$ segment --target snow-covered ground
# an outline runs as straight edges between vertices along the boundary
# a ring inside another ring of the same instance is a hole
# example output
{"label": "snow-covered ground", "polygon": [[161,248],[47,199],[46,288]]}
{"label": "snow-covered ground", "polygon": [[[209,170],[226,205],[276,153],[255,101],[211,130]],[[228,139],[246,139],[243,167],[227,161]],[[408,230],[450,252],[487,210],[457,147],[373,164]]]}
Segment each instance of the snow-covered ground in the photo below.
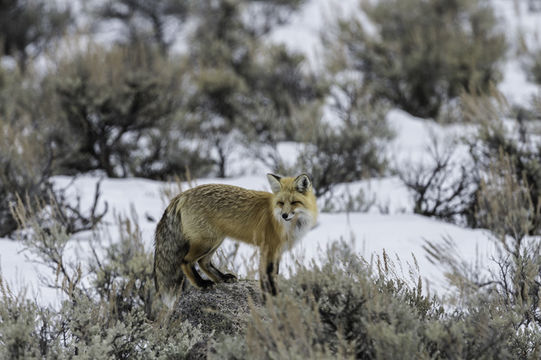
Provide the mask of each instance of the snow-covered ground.
{"label": "snow-covered ground", "polygon": [[[432,291],[442,294],[446,292],[443,270],[427,260],[423,246],[426,241],[440,241],[445,237],[452,238],[464,259],[473,262],[479,258],[486,267],[495,248],[485,231],[466,229],[437,220],[419,216],[411,213],[412,201],[406,189],[395,176],[340,185],[336,189],[335,196],[347,192],[355,196],[361,189],[367,194],[374,197],[377,205],[387,210],[385,214],[378,213],[377,207],[366,213],[321,213],[317,226],[285,257],[284,268],[291,264],[291,255],[306,262],[319,258],[330,242],[342,239],[348,242],[352,240],[356,250],[368,259],[385,251],[393,257],[397,254],[407,270],[407,263],[413,263],[413,255],[419,265],[420,272]],[[172,185],[143,179],[104,179],[101,187],[102,199],[108,202],[109,211],[104,220],[104,227],[109,229],[114,239],[116,215],[137,216],[144,241],[148,249],[152,248],[154,229],[167,203],[164,190]],[[320,33],[325,30],[326,24],[325,20],[337,13],[349,15],[357,11],[357,0],[338,1],[312,0],[287,24],[272,33],[272,41],[280,41],[307,54],[313,66],[317,66],[321,55]],[[432,138],[448,141],[469,132],[470,128],[462,126],[443,126],[413,117],[399,110],[392,110],[388,115],[389,122],[397,135],[389,148],[391,161],[397,164],[425,161]],[[24,249],[20,242],[7,239],[0,239],[0,268],[3,278],[16,289],[25,286],[29,287],[28,295],[37,298],[42,304],[55,303],[60,298],[58,293],[40,285],[38,279],[41,274],[54,278],[52,271],[32,261],[32,255]],[[495,5],[510,38],[511,43],[518,44],[518,36],[523,33],[529,46],[537,46],[537,35],[541,26],[541,13],[529,14],[524,9],[526,1],[518,1],[520,12],[516,12],[515,2],[510,0],[493,0]],[[524,104],[540,90],[526,78],[519,59],[511,53],[504,67],[504,79],[498,88],[514,103]],[[252,189],[268,190],[264,166],[243,154],[233,166],[237,174],[243,169],[249,175],[226,179],[197,179],[196,184],[217,182],[237,185]],[[70,188],[71,196],[79,195],[84,209],[92,203],[97,176],[80,176]],[[76,234],[66,251],[69,258],[80,261],[84,264],[88,256],[88,240],[93,236],[90,232]],[[297,147],[293,144],[282,144],[278,150],[285,155],[294,155]],[[54,179],[56,186],[64,187],[73,180],[67,177],[58,177]],[[253,251],[247,246],[242,246],[241,253],[248,255]],[[457,148],[458,156],[462,150]]]}
{"label": "snow-covered ground", "polygon": [[[285,258],[282,264],[283,271],[293,264],[292,259],[302,260],[306,265],[313,259],[318,260],[330,242],[341,240],[352,243],[356,251],[369,260],[372,255],[381,255],[384,249],[394,259],[396,254],[402,260],[405,270],[408,263],[413,264],[413,254],[419,265],[420,273],[432,289],[441,292],[445,289],[442,271],[428,261],[424,255],[422,247],[426,240],[439,240],[446,236],[454,239],[465,258],[473,261],[477,252],[484,258],[493,251],[492,245],[483,231],[463,229],[457,226],[413,214],[395,212],[386,215],[375,213],[320,213],[318,224]],[[120,215],[131,218],[136,216],[146,248],[152,249],[154,229],[166,205],[164,190],[168,185],[161,182],[142,179],[104,179],[101,186],[102,199],[107,201],[110,209],[104,219],[105,224],[114,240],[116,229],[116,217]],[[30,296],[36,296],[44,303],[55,303],[59,295],[54,290],[40,287],[38,281],[38,275],[45,275],[54,280],[54,273],[42,265],[31,263],[32,255],[25,251],[21,242],[0,238],[2,272],[5,279],[17,286],[25,284],[31,287]],[[372,189],[384,199],[389,200],[392,209],[404,209],[407,196],[394,179],[384,179],[380,181],[372,181],[379,187]],[[79,261],[84,265],[89,258],[88,242],[92,237],[91,232],[78,233],[67,249],[66,257],[72,261]],[[198,180],[197,184],[220,182],[237,185],[256,190],[269,190],[265,176],[247,176],[224,180],[210,179]],[[93,191],[98,178],[89,176],[82,176],[76,180],[70,188],[73,195],[80,194],[82,204],[91,204],[93,197]],[[73,180],[68,177],[56,177],[54,182],[62,188]],[[253,253],[253,248],[247,245],[242,245],[240,251],[241,256],[248,257]],[[351,186],[372,188],[366,183],[358,183]],[[385,194],[395,195],[385,199]]]}
{"label": "snow-covered ground", "polygon": [[[467,259],[473,262],[478,254],[484,260],[493,252],[493,247],[484,231],[466,229],[411,213],[412,201],[409,194],[398,178],[390,177],[338,185],[334,192],[335,196],[345,193],[355,195],[361,190],[370,198],[374,197],[376,205],[367,213],[320,213],[318,224],[284,259],[282,272],[293,264],[292,258],[301,259],[306,264],[314,259],[319,260],[329,243],[339,240],[352,241],[355,250],[369,260],[372,255],[381,255],[384,249],[393,259],[397,255],[403,263],[404,269],[416,259],[420,272],[431,291],[446,292],[443,271],[428,261],[422,247],[426,240],[438,241],[446,237],[454,239],[461,254]],[[165,194],[167,189],[175,190],[176,185],[150,180],[133,178],[129,179],[103,179],[101,186],[101,201],[98,207],[98,213],[106,200],[110,209],[103,220],[111,235],[115,239],[117,216],[136,217],[146,246],[150,250],[153,245],[153,235],[157,221],[161,216],[168,200]],[[38,278],[42,274],[54,280],[54,273],[42,265],[34,263],[32,255],[25,251],[21,242],[0,238],[0,264],[4,278],[16,288],[26,285],[31,289],[27,295],[38,298],[42,303],[56,303],[60,295],[54,290],[40,286]],[[431,134],[442,138],[457,131],[453,128],[447,129],[437,125],[424,126],[422,120],[414,118],[396,109],[388,114],[391,125],[395,124],[398,135],[391,148],[394,153],[406,158],[420,159],[424,156]],[[70,177],[59,176],[53,179],[58,188],[68,188],[68,196],[73,199],[80,196],[82,209],[88,209],[93,201],[95,185],[99,178],[94,176],[80,176],[74,180]],[[196,179],[192,185],[199,185],[207,183],[226,183],[257,190],[270,190],[263,169],[260,174],[224,179]],[[66,258],[86,264],[89,257],[88,242],[92,237],[91,232],[78,233],[66,251]],[[239,260],[253,254],[254,249],[247,245],[241,245]],[[283,155],[295,151],[295,147],[284,143]],[[379,209],[386,209],[387,214],[380,214]],[[184,189],[190,185],[183,184]]]}

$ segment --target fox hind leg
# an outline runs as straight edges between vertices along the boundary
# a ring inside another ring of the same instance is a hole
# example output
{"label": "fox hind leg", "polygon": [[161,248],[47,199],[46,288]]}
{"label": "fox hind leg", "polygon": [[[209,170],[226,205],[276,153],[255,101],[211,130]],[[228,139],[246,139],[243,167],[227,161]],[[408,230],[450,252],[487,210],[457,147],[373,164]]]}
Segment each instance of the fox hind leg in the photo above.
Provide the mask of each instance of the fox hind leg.
{"label": "fox hind leg", "polygon": [[229,283],[237,281],[237,277],[233,274],[229,273],[222,273],[211,261],[211,256],[207,256],[200,260],[199,263],[200,269],[210,278],[214,281],[218,283],[219,282],[225,282]]}
{"label": "fox hind leg", "polygon": [[231,273],[223,273],[211,263],[210,264],[211,268],[216,272],[218,273],[222,281],[226,282],[227,283],[232,283],[237,281],[238,280],[237,276]]}
{"label": "fox hind leg", "polygon": [[[188,253],[183,260],[182,270],[193,285],[199,288],[207,288],[218,282],[222,282],[222,278],[217,273],[210,270],[210,259],[223,240],[212,236],[204,236],[192,234],[192,239],[191,244],[193,244]],[[199,264],[201,270],[208,276],[210,280],[203,279],[195,268],[195,263]]]}
{"label": "fox hind leg", "polygon": [[221,243],[220,241],[216,247],[210,252],[200,259],[198,262],[200,269],[211,279],[216,283],[223,282],[231,283],[236,281],[237,277],[233,274],[229,273],[223,273],[210,261],[213,255]]}
{"label": "fox hind leg", "polygon": [[204,289],[207,288],[211,287],[214,283],[213,281],[204,279],[202,278],[201,277],[195,268],[195,266],[186,262],[182,262],[181,268],[184,273],[190,282],[196,287]]}

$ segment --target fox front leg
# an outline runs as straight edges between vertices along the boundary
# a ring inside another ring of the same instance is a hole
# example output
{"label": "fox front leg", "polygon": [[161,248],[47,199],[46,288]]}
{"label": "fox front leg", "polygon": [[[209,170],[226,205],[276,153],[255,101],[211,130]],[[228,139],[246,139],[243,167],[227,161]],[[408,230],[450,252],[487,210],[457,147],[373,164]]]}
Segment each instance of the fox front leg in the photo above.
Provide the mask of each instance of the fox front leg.
{"label": "fox front leg", "polygon": [[276,277],[278,270],[279,259],[273,256],[264,256],[261,262],[260,267],[260,279],[261,287],[264,292],[272,294],[273,296],[277,295]]}

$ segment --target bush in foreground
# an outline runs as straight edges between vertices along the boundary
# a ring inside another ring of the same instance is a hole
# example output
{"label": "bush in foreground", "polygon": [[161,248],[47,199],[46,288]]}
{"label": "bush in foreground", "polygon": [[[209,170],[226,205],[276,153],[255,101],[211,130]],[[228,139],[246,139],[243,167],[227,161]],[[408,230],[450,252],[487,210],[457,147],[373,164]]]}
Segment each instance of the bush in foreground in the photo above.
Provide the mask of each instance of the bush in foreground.
{"label": "bush in foreground", "polygon": [[247,359],[304,358],[329,359],[333,358],[346,359],[356,358],[363,359],[383,358],[420,359],[426,358],[443,359],[470,358],[474,359],[515,358],[519,355],[534,356],[539,347],[525,348],[521,345],[537,340],[535,332],[517,331],[510,326],[519,314],[507,312],[499,307],[497,298],[477,293],[463,307],[447,312],[439,301],[424,294],[421,280],[414,275],[410,278],[399,273],[397,268],[385,253],[379,260],[375,268],[350,252],[349,248],[335,245],[323,265],[300,269],[291,279],[282,281],[282,293],[268,302],[263,311],[254,311],[244,337],[226,337],[216,341],[211,350],[209,358]]}

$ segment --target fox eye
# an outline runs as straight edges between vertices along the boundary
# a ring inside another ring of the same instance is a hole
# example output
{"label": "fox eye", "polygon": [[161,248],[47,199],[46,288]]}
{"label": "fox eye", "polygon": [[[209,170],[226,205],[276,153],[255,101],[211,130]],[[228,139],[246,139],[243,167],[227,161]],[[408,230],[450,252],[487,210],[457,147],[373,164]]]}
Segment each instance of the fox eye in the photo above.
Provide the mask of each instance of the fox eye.
{"label": "fox eye", "polygon": [[290,204],[295,205],[302,205],[302,202],[298,201],[294,201]]}
{"label": "fox eye", "polygon": [[279,206],[283,206],[284,204],[284,202],[280,201],[277,203]]}

